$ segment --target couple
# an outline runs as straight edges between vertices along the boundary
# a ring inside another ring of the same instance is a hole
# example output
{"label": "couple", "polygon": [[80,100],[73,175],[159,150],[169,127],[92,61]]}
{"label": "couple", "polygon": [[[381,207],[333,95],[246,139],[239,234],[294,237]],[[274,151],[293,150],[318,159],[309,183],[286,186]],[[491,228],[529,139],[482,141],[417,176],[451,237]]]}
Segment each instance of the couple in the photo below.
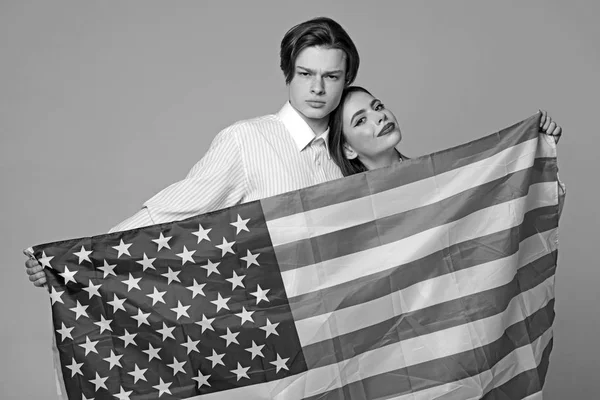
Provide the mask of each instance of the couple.
{"label": "couple", "polygon": [[[357,76],[359,65],[359,54],[351,38],[339,24],[331,19],[320,17],[296,25],[285,34],[280,46],[280,64],[289,93],[288,101],[278,113],[235,123],[219,133],[202,159],[191,169],[186,178],[166,188],[147,201],[136,214],[112,228],[110,232],[122,231],[144,226],[179,220],[242,203],[273,196],[368,170],[387,166],[405,159],[396,149],[402,137],[396,118],[380,101],[363,88],[351,85]],[[27,260],[26,271],[35,286],[43,286],[46,281],[42,266],[35,260]],[[558,140],[562,130],[542,111],[541,130]]]}

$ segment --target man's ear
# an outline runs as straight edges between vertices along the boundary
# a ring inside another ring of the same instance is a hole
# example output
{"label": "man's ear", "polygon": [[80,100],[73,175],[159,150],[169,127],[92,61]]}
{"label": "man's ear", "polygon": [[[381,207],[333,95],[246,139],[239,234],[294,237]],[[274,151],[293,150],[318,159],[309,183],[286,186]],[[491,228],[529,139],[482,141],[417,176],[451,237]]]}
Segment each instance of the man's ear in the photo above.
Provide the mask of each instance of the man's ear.
{"label": "man's ear", "polygon": [[352,148],[348,143],[344,143],[343,147],[344,153],[347,159],[351,160],[357,158],[358,156],[358,154]]}

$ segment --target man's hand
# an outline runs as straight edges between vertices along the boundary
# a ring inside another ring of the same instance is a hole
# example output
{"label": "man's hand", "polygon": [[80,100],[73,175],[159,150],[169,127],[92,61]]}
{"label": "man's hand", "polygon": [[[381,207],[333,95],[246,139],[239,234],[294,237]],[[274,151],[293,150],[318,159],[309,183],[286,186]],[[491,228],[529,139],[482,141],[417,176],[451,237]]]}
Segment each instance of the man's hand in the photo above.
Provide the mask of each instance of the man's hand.
{"label": "man's hand", "polygon": [[555,123],[545,110],[538,110],[542,115],[540,121],[540,127],[543,133],[552,136],[557,144],[562,134],[562,128]]}
{"label": "man's hand", "polygon": [[26,272],[29,276],[29,280],[37,287],[43,287],[46,283],[46,277],[43,270],[43,266],[35,259],[30,259],[25,262]]}

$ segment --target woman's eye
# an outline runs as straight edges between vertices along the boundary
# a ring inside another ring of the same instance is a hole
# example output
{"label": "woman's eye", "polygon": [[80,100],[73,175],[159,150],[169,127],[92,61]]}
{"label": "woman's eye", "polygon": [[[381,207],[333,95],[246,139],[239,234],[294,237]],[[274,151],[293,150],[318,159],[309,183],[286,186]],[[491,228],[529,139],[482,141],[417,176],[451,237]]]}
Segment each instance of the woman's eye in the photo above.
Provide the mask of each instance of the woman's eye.
{"label": "woman's eye", "polygon": [[365,117],[363,117],[358,120],[356,122],[355,126],[357,126],[362,125],[365,121],[366,120]]}
{"label": "woman's eye", "polygon": [[384,109],[385,109],[385,108],[384,104],[380,103],[376,105],[375,108],[376,111],[380,111]]}

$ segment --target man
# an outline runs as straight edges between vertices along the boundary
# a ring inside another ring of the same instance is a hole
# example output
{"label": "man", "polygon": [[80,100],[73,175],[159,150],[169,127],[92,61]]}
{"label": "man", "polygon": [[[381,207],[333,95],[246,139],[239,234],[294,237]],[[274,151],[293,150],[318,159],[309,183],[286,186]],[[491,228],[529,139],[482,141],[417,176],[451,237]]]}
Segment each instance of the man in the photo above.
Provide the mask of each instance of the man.
{"label": "man", "polygon": [[[222,131],[216,136],[204,157],[191,169],[186,178],[168,187],[147,201],[139,212],[112,228],[111,232],[178,220],[243,203],[314,185],[342,177],[340,170],[329,156],[327,145],[329,115],[338,106],[343,89],[355,80],[359,65],[359,54],[351,38],[338,23],[328,18],[322,17],[309,20],[291,28],[282,39],[280,51],[280,66],[285,76],[289,100],[278,113],[235,123]],[[43,286],[46,281],[42,266],[35,260],[27,260],[26,271],[35,286]]]}

